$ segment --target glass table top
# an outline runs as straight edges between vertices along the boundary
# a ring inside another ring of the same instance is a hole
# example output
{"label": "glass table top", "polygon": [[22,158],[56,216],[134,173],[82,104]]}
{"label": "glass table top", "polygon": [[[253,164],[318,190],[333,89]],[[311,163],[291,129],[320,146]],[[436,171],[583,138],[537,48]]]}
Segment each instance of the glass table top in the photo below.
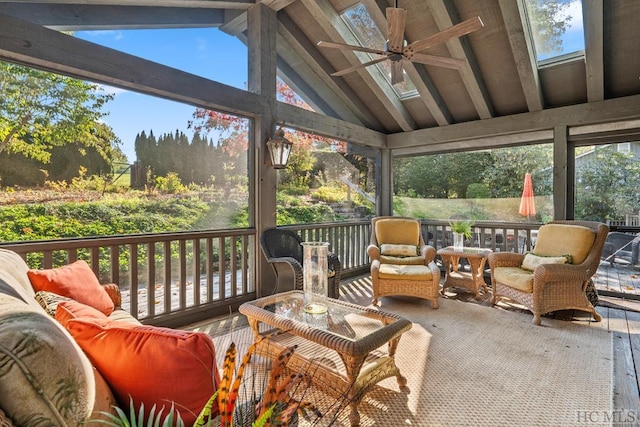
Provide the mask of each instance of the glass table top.
{"label": "glass table top", "polygon": [[317,314],[307,313],[304,309],[303,293],[288,293],[279,298],[269,298],[268,302],[259,305],[263,310],[315,329],[320,329],[349,340],[356,341],[365,337],[379,330],[385,326],[380,318],[374,318],[371,312],[367,311],[364,307],[360,308],[351,304],[345,304],[335,300],[327,299],[323,301],[327,307],[326,312]]}

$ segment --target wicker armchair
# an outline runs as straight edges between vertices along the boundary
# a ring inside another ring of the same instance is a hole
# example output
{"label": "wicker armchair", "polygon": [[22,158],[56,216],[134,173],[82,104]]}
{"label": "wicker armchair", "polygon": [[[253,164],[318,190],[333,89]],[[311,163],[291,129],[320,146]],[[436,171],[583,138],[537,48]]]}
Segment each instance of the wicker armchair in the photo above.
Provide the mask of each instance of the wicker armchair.
{"label": "wicker armchair", "polygon": [[[276,275],[276,289],[280,292],[294,289],[299,290],[303,290],[303,249],[301,244],[304,240],[294,232],[289,230],[274,228],[270,228],[265,230],[260,237],[260,242],[263,253],[266,259],[273,268]],[[341,269],[341,264],[337,256],[330,252],[328,255],[328,266],[329,270],[328,285],[328,297],[333,298],[339,298],[339,289]]]}
{"label": "wicker armchair", "polygon": [[609,229],[605,224],[589,221],[553,221],[540,227],[534,250],[527,254],[500,252],[491,253],[488,258],[491,270],[492,300],[493,305],[502,297],[507,297],[525,306],[534,315],[533,324],[541,325],[541,315],[560,310],[573,309],[591,312],[596,321],[600,321],[601,317],[587,298],[586,289],[599,264],[602,251]]}
{"label": "wicker armchair", "polygon": [[390,295],[412,296],[430,300],[434,310],[439,307],[438,300],[440,276],[440,271],[435,262],[436,250],[431,246],[425,244],[421,231],[420,221],[412,218],[402,217],[381,216],[372,219],[372,229],[371,242],[367,249],[368,254],[371,261],[371,273],[373,288],[373,305],[378,304],[378,297]]}

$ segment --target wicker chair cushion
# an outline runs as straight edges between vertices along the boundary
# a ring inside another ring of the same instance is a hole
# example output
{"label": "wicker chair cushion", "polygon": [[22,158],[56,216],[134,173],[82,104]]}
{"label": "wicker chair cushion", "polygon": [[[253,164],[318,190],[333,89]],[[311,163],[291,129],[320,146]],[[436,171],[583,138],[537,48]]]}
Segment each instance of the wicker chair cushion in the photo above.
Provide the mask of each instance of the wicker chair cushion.
{"label": "wicker chair cushion", "polygon": [[379,245],[386,244],[408,245],[418,246],[420,237],[420,225],[419,221],[411,219],[391,218],[386,219],[381,219],[375,223],[375,231],[376,239]]}
{"label": "wicker chair cushion", "polygon": [[493,271],[494,276],[496,281],[516,289],[529,293],[533,293],[533,283],[534,279],[533,272],[519,267],[496,267]]}
{"label": "wicker chair cushion", "polygon": [[425,281],[432,278],[432,273],[429,267],[422,265],[404,265],[382,264],[381,263],[379,271],[379,279],[393,279]]}
{"label": "wicker chair cushion", "polygon": [[558,256],[571,255],[573,264],[580,264],[585,260],[591,249],[595,240],[595,234],[591,229],[582,226],[565,224],[546,224],[539,229],[535,246],[533,252],[539,255],[546,256]]}
{"label": "wicker chair cushion", "polygon": [[401,257],[388,256],[380,255],[380,263],[390,264],[407,265],[425,265],[425,259],[423,256]]}
{"label": "wicker chair cushion", "polygon": [[524,258],[521,267],[527,270],[533,271],[537,266],[545,264],[564,264],[568,263],[568,258],[564,256],[557,257],[555,256],[542,256],[536,255],[532,253],[527,253]]}
{"label": "wicker chair cushion", "polygon": [[417,246],[402,244],[382,244],[380,248],[381,255],[385,255],[399,257],[413,257],[418,254],[418,250]]}

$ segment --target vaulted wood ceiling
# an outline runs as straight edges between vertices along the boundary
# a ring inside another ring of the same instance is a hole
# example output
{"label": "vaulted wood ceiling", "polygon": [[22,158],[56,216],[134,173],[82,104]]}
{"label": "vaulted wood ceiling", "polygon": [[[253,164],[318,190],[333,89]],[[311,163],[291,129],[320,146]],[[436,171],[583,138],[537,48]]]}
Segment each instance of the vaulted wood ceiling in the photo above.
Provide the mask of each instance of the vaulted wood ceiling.
{"label": "vaulted wood ceiling", "polygon": [[[486,25],[480,30],[429,49],[428,53],[465,59],[468,64],[460,70],[412,64],[405,69],[417,88],[418,96],[401,99],[372,66],[337,78],[330,73],[360,63],[353,53],[317,47],[320,40],[354,44],[353,37],[339,13],[359,2],[354,0],[104,0],[0,1],[0,12],[55,29],[66,30],[120,28],[216,27],[243,40],[247,34],[247,9],[259,2],[277,11],[277,36],[278,74],[316,110],[322,114],[393,136],[389,141],[397,146],[400,135],[422,130],[421,139],[425,130],[525,113],[628,97],[631,104],[638,103],[640,91],[640,20],[640,0],[583,0],[586,55],[539,68],[528,40],[521,15],[522,0],[400,0],[400,6],[408,9],[405,34],[408,42],[424,38],[466,19],[479,16]],[[360,0],[374,20],[386,32],[385,8],[393,5],[393,0]],[[545,115],[538,115],[535,120],[544,120]]]}

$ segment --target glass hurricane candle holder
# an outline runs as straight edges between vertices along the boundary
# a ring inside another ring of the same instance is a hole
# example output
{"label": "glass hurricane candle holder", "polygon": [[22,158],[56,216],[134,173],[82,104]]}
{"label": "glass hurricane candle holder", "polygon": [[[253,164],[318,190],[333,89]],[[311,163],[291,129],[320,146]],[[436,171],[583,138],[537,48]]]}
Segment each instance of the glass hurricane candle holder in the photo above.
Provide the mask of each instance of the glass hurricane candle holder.
{"label": "glass hurricane candle holder", "polygon": [[329,244],[326,242],[303,242],[303,280],[304,302],[304,311],[311,314],[321,314],[327,312],[327,307],[325,301],[328,295],[328,250]]}

